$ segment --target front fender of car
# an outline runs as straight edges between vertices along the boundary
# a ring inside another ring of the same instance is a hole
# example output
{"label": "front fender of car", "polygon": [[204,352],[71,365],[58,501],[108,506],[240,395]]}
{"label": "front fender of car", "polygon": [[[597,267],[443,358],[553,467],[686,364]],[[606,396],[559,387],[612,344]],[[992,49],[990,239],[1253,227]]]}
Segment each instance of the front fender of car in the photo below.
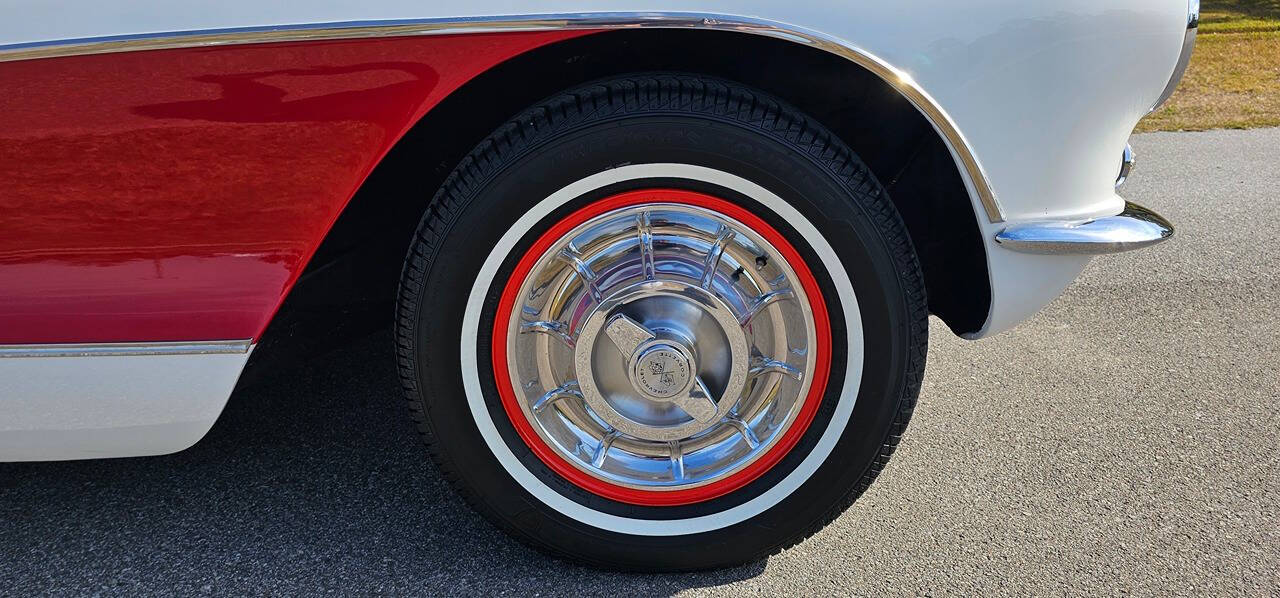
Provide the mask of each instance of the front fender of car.
{"label": "front fender of car", "polygon": [[[426,4],[404,0],[381,0],[349,5],[315,3],[285,8],[269,3],[238,0],[222,3],[217,11],[197,11],[179,3],[156,2],[145,11],[119,11],[108,3],[64,0],[26,7],[23,14],[0,23],[0,60],[87,45],[90,51],[161,47],[189,44],[186,34],[221,36],[215,44],[273,40],[263,32],[300,31],[302,35],[278,39],[314,39],[336,30],[334,37],[425,34],[481,30],[640,27],[718,28],[769,35],[835,52],[870,69],[896,87],[928,117],[948,145],[962,173],[987,250],[992,299],[988,322],[974,338],[1010,327],[1044,305],[1078,274],[1092,254],[1115,250],[1114,238],[1103,251],[1084,243],[1065,247],[1055,232],[1100,218],[1122,216],[1126,204],[1114,189],[1128,135],[1138,120],[1152,109],[1176,81],[1188,53],[1186,31],[1198,12],[1197,0],[1085,0],[1069,3],[1002,0],[963,3],[935,0],[847,4],[810,0],[782,3],[754,0],[668,1],[642,6],[616,1],[439,2]],[[1031,256],[1019,250],[1040,241],[1040,227],[1048,227],[1057,252],[1042,243]],[[1000,245],[995,238],[1012,228],[1021,242]]]}

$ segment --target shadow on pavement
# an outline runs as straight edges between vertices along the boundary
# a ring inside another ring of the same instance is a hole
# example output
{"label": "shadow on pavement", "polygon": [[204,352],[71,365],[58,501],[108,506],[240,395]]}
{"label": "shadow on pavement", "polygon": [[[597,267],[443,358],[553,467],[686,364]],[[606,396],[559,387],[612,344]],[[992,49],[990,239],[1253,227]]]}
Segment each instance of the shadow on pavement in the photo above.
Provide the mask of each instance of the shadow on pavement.
{"label": "shadow on pavement", "polygon": [[633,575],[602,572],[551,559],[499,533],[460,501],[434,470],[406,417],[394,373],[390,334],[385,330],[323,357],[262,375],[256,384],[238,390],[210,434],[189,451],[162,457],[68,462],[0,464],[0,593],[31,594],[39,592],[291,593],[303,591],[457,593],[598,593],[664,594],[754,577],[764,571],[764,562],[724,571],[683,575]]}

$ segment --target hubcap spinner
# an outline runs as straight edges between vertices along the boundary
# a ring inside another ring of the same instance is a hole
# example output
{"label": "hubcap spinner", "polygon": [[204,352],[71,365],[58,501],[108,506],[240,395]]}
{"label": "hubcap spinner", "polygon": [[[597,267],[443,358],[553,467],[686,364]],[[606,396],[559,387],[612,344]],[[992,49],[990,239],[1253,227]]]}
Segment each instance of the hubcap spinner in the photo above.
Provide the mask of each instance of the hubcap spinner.
{"label": "hubcap spinner", "polygon": [[[745,386],[749,367],[748,341],[733,311],[711,292],[686,282],[670,280],[647,280],[621,289],[604,299],[583,324],[575,344],[574,363],[582,395],[595,414],[615,430],[632,437],[649,441],[670,442],[692,437],[718,424],[733,406]],[[666,309],[667,304],[679,304],[683,310]],[[705,334],[708,328],[719,334]],[[709,358],[698,360],[700,354]]]}

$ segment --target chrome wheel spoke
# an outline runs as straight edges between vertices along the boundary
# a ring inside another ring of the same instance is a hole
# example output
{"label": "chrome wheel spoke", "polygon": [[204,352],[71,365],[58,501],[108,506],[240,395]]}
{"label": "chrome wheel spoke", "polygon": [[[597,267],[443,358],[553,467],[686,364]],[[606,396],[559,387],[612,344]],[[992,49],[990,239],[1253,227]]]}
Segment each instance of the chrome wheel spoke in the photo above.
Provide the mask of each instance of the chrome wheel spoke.
{"label": "chrome wheel spoke", "polygon": [[559,387],[553,389],[542,395],[539,399],[535,401],[531,408],[535,414],[541,413],[545,409],[558,400],[566,398],[577,398],[580,402],[583,398],[576,381],[569,381]]}
{"label": "chrome wheel spoke", "polygon": [[714,280],[715,275],[724,252],[725,247],[735,234],[733,230],[722,226],[719,231],[715,242],[709,250],[704,262],[703,273],[701,281],[701,287],[705,289],[710,289]]}
{"label": "chrome wheel spoke", "polygon": [[757,377],[772,373],[778,373],[792,378],[798,381],[802,381],[804,376],[803,371],[784,362],[771,359],[762,359],[756,361],[748,372],[748,377]]}
{"label": "chrome wheel spoke", "polygon": [[616,430],[611,430],[602,438],[594,453],[592,460],[592,465],[597,468],[601,468],[607,456],[609,448],[620,435],[620,432]]}
{"label": "chrome wheel spoke", "polygon": [[652,280],[656,278],[656,272],[654,260],[654,254],[652,234],[652,226],[649,212],[645,211],[637,214],[636,223],[640,247],[642,274],[645,280]]}
{"label": "chrome wheel spoke", "polygon": [[747,311],[740,316],[739,321],[740,325],[745,326],[749,324],[754,318],[771,305],[783,300],[795,298],[795,294],[794,290],[790,288],[781,288],[761,295],[748,307]]}
{"label": "chrome wheel spoke", "polygon": [[674,481],[681,481],[685,478],[684,465],[684,455],[681,449],[679,441],[670,441],[668,444],[669,457],[672,470],[672,476]]}
{"label": "chrome wheel spoke", "polygon": [[559,255],[561,259],[569,263],[583,280],[584,285],[586,286],[593,300],[597,303],[603,298],[597,284],[597,276],[590,266],[584,262],[580,255],[571,245],[562,250]]}
{"label": "chrome wheel spoke", "polygon": [[521,333],[540,333],[549,335],[560,339],[567,347],[571,349],[575,348],[575,340],[568,330],[568,326],[562,322],[554,321],[534,321],[532,322],[522,322],[521,327]]}
{"label": "chrome wheel spoke", "polygon": [[727,423],[735,428],[747,443],[751,449],[755,449],[760,445],[760,441],[747,425],[740,419],[736,417],[730,417],[725,419]]}

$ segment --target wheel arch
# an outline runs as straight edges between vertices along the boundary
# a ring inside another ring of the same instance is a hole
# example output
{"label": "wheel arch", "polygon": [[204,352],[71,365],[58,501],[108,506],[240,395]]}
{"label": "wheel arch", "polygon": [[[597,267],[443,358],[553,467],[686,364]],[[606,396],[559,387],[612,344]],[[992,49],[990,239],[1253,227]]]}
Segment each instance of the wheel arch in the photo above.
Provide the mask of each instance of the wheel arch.
{"label": "wheel arch", "polygon": [[[824,123],[855,150],[884,185],[904,219],[924,269],[930,309],[958,334],[980,331],[991,309],[991,289],[979,220],[991,216],[971,190],[972,180],[960,165],[965,162],[916,100],[903,94],[903,80],[893,85],[886,80],[900,75],[873,57],[823,44],[722,30],[645,28],[607,31],[546,45],[507,60],[461,86],[420,119],[388,153],[357,192],[322,243],[281,313],[288,319],[289,307],[344,304],[353,300],[385,303],[393,298],[400,265],[416,223],[450,170],[484,137],[522,109],[558,91],[610,75],[651,70],[671,70],[720,77],[754,86],[784,99]],[[386,309],[374,308],[370,313],[384,315]]]}

